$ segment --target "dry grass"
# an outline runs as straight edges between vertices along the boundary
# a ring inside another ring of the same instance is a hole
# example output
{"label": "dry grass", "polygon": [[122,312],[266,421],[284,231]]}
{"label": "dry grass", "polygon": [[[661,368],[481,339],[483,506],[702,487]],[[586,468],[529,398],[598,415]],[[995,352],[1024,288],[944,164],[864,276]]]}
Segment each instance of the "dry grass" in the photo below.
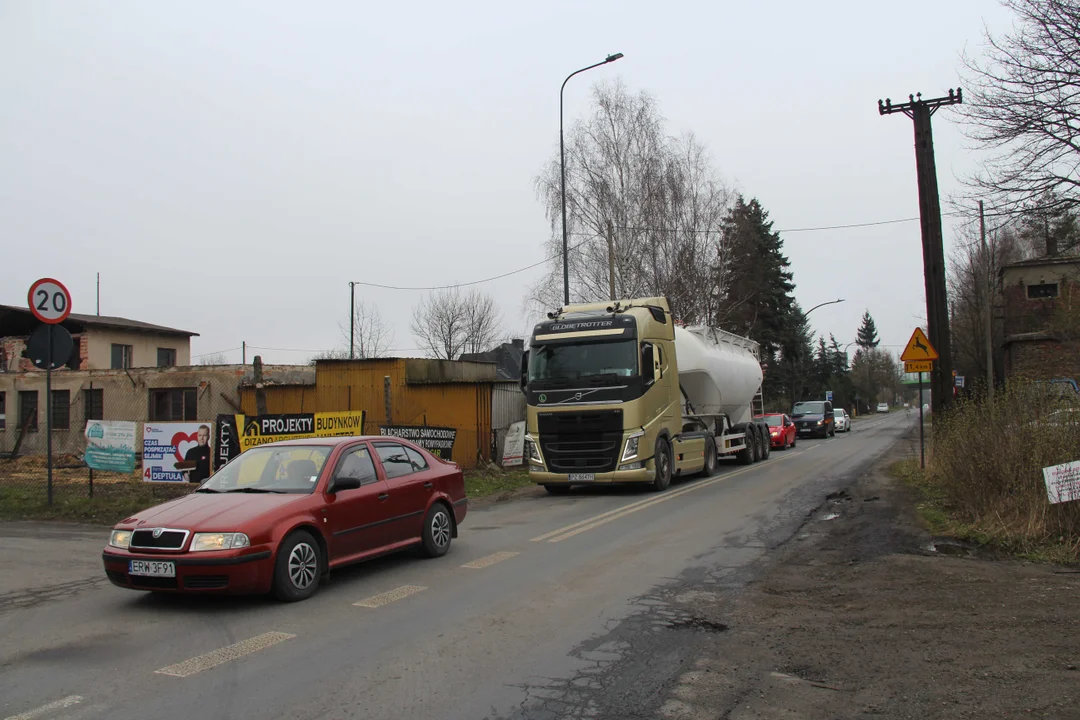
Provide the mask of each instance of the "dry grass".
{"label": "dry grass", "polygon": [[1080,502],[1049,504],[1041,468],[1080,459],[1080,425],[1054,420],[1053,412],[1080,408],[1078,401],[1048,394],[1043,386],[1018,382],[997,393],[992,403],[984,400],[962,402],[951,412],[936,418],[931,432],[926,473],[920,473],[917,467],[900,471],[922,490],[926,502],[922,515],[940,530],[952,528],[947,534],[961,535],[1032,559],[1080,562]]}

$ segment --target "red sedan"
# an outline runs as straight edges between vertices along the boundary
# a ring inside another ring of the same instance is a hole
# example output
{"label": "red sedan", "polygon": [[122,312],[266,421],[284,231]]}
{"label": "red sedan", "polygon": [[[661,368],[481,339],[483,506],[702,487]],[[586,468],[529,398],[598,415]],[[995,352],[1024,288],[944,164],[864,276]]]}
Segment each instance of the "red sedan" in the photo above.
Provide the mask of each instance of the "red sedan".
{"label": "red sedan", "polygon": [[466,514],[467,503],[462,472],[456,464],[441,460],[406,440],[388,437],[337,437],[285,441],[251,448],[226,465],[189,495],[135,514],[116,525],[102,556],[107,576],[116,585],[130,589],[175,592],[273,593],[283,602],[310,598],[328,570],[408,548],[419,547],[429,558],[444,555]]}
{"label": "red sedan", "polygon": [[794,422],[785,414],[774,413],[763,415],[770,429],[770,433],[771,447],[777,449],[786,449],[789,447],[795,447],[797,437],[796,428]]}

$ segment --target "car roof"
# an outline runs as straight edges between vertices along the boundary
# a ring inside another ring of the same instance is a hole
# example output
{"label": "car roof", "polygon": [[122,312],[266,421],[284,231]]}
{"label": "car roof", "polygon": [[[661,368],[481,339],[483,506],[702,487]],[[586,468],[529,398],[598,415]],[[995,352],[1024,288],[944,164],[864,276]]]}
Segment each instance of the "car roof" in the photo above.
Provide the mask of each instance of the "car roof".
{"label": "car roof", "polygon": [[276,441],[271,443],[267,443],[257,447],[274,446],[310,446],[312,445],[334,447],[346,443],[364,440],[375,441],[384,440],[401,441],[412,444],[410,441],[393,436],[377,436],[361,435],[359,436],[344,436],[322,437],[306,438]]}

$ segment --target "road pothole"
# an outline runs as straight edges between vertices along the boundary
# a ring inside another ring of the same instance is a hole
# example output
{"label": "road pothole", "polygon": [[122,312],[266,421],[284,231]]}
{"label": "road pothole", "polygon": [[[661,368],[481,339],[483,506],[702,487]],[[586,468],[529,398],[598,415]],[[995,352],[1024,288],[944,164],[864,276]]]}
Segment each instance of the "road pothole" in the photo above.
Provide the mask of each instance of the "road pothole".
{"label": "road pothole", "polygon": [[720,623],[696,616],[675,620],[667,624],[667,627],[671,629],[693,629],[716,633],[725,632],[728,628],[727,624]]}

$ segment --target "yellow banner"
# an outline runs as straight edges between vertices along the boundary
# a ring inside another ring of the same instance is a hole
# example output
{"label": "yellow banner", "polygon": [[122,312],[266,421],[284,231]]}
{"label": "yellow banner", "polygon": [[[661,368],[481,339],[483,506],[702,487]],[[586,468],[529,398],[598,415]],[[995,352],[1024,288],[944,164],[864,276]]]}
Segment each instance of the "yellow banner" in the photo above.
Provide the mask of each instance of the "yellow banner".
{"label": "yellow banner", "polygon": [[254,417],[239,415],[235,417],[236,426],[240,431],[239,443],[241,452],[257,446],[285,440],[325,437],[342,437],[363,435],[364,411],[343,411],[339,412],[316,413],[295,415],[273,415]]}

